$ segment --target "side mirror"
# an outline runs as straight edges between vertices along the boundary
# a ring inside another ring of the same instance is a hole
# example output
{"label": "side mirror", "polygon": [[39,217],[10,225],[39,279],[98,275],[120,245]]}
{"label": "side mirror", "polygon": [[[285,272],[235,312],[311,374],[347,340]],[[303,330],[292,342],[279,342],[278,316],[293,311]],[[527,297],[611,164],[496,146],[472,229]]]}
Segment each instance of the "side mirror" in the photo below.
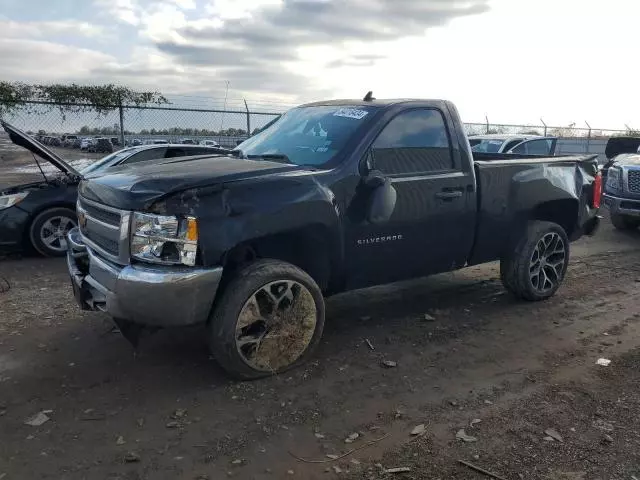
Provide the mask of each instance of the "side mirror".
{"label": "side mirror", "polygon": [[364,181],[365,185],[371,189],[369,205],[367,213],[367,220],[373,224],[382,224],[389,221],[395,209],[397,198],[397,193],[390,180],[377,171],[371,171]]}

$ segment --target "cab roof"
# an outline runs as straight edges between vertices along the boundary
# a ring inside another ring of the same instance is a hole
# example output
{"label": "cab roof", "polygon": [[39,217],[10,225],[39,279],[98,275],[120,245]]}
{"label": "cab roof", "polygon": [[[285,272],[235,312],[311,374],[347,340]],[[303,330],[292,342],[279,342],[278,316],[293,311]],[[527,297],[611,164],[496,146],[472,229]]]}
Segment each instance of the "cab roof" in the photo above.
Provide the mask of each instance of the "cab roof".
{"label": "cab roof", "polygon": [[352,106],[375,106],[384,107],[404,103],[444,103],[447,101],[440,99],[427,99],[405,98],[398,99],[375,99],[371,100],[355,99],[339,99],[313,102],[301,105],[299,107],[320,106],[343,106],[347,105]]}

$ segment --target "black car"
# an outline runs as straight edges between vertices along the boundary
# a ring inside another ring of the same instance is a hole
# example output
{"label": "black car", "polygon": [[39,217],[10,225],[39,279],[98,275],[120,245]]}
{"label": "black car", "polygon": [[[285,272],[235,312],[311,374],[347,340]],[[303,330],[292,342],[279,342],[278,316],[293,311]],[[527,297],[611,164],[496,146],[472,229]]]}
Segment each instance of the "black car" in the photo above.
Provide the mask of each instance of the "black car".
{"label": "black car", "polygon": [[100,153],[113,153],[113,145],[109,138],[98,138],[89,146],[89,152]]}
{"label": "black car", "polygon": [[31,248],[45,256],[63,256],[66,251],[66,233],[77,224],[76,212],[77,186],[83,177],[99,175],[111,167],[168,158],[218,153],[227,151],[223,149],[201,146],[167,145],[152,145],[128,148],[113,153],[80,170],[76,169],[38,141],[6,123],[0,122],[14,144],[25,148],[55,167],[57,174],[45,176],[43,181],[15,186],[0,191],[0,251],[19,251]]}

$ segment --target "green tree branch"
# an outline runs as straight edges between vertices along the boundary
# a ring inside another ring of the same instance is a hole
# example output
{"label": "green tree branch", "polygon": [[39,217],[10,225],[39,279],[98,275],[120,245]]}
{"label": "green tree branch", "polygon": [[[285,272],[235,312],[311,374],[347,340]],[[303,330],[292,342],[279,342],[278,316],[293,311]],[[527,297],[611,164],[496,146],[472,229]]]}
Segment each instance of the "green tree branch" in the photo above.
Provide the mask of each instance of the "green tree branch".
{"label": "green tree branch", "polygon": [[0,81],[0,117],[18,110],[27,112],[36,110],[40,113],[43,108],[51,110],[58,109],[63,116],[67,113],[93,111],[103,116],[121,106],[141,106],[166,104],[170,103],[160,92],[138,92],[126,87],[112,84],[86,86],[74,84],[28,84],[21,82],[14,82]]}

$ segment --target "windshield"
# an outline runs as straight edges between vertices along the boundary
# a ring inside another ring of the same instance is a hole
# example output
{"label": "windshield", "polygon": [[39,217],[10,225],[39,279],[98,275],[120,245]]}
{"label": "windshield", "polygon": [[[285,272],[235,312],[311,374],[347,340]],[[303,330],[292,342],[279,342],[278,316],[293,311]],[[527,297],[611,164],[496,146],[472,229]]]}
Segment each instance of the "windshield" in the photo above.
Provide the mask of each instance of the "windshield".
{"label": "windshield", "polygon": [[470,140],[472,147],[472,152],[495,153],[499,153],[500,149],[504,142],[503,139],[474,139]]}
{"label": "windshield", "polygon": [[264,156],[281,156],[293,164],[307,166],[318,166],[326,164],[340,152],[357,129],[365,124],[373,115],[378,108],[373,106],[345,106],[318,106],[300,107],[290,110],[270,126],[244,141],[236,150],[241,151],[243,155],[250,158]]}
{"label": "windshield", "polygon": [[125,149],[113,153],[106,156],[89,165],[81,170],[80,171],[81,174],[84,175],[94,172],[102,168],[121,161],[136,152],[140,149]]}

